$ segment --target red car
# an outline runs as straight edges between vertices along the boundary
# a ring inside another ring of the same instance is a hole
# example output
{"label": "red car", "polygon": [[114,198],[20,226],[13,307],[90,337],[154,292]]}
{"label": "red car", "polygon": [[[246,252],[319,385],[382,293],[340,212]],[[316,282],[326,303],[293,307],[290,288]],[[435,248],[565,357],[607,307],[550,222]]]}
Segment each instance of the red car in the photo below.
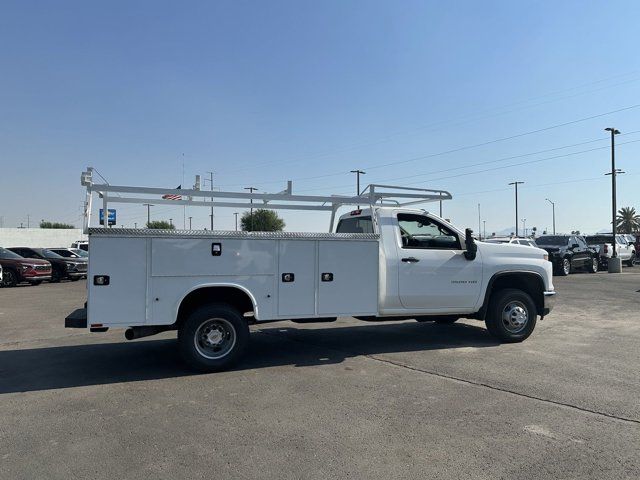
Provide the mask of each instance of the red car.
{"label": "red car", "polygon": [[3,270],[2,282],[2,286],[7,287],[11,287],[23,282],[27,282],[36,285],[40,284],[42,281],[51,279],[52,269],[50,262],[38,259],[24,258],[4,248],[0,247],[0,264]]}

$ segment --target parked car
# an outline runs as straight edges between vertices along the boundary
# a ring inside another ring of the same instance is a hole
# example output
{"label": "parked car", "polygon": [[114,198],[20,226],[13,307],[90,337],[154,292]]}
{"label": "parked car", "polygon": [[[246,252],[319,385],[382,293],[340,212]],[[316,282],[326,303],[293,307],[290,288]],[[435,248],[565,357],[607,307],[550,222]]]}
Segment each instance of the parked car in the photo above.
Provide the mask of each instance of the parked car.
{"label": "parked car", "polygon": [[7,287],[12,287],[20,283],[27,282],[33,285],[37,285],[41,283],[45,280],[50,280],[52,273],[52,267],[49,261],[38,259],[27,259],[7,249],[0,247],[0,262],[3,272],[1,285]]}
{"label": "parked car", "polygon": [[88,259],[89,256],[88,251],[82,249],[70,247],[68,250],[76,254],[82,258],[84,258]]}
{"label": "parked car", "polygon": [[[609,259],[613,257],[613,249],[614,235],[608,234],[586,236],[587,243],[598,251],[599,257],[599,263],[602,268],[607,268]],[[636,256],[635,245],[628,242],[623,234],[615,234],[616,250],[617,256],[628,266],[632,266]]]}
{"label": "parked car", "polygon": [[555,273],[564,276],[568,275],[576,269],[583,269],[591,273],[596,273],[599,268],[599,258],[598,251],[587,244],[583,237],[576,235],[547,235],[536,238],[537,246],[547,251],[549,255],[549,259],[553,264]]}
{"label": "parked car", "polygon": [[482,240],[488,243],[496,243],[503,244],[505,243],[522,245],[539,248],[534,239],[529,238],[511,237],[493,237],[488,239]]}
{"label": "parked car", "polygon": [[88,252],[89,248],[89,244],[88,241],[79,240],[79,241],[74,242],[71,244],[71,248],[75,248],[83,250],[87,252]]}
{"label": "parked car", "polygon": [[[86,251],[80,249],[70,248],[48,248],[48,250],[53,252],[65,258],[72,259],[77,259],[80,261],[88,261],[88,255]],[[86,278],[86,274],[82,277]]]}
{"label": "parked car", "polygon": [[63,279],[69,279],[74,281],[78,280],[87,274],[87,260],[75,258],[65,258],[47,249],[42,248],[20,247],[14,247],[7,249],[25,258],[46,260],[51,263],[52,268],[50,282],[58,282]]}

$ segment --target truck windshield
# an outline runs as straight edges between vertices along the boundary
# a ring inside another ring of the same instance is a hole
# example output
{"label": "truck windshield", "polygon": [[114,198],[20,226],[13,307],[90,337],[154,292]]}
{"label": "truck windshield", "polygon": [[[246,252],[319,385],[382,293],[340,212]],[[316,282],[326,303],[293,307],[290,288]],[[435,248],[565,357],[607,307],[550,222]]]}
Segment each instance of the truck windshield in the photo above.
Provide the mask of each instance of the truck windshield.
{"label": "truck windshield", "polygon": [[564,236],[545,236],[537,238],[536,242],[539,245],[563,246],[568,244],[568,237]]}
{"label": "truck windshield", "polygon": [[336,229],[336,233],[373,233],[373,227],[371,217],[359,217],[345,218],[340,220]]}
{"label": "truck windshield", "polygon": [[595,235],[593,236],[587,236],[586,239],[587,244],[592,245],[599,245],[607,243],[612,243],[613,238],[611,236],[599,235]]}

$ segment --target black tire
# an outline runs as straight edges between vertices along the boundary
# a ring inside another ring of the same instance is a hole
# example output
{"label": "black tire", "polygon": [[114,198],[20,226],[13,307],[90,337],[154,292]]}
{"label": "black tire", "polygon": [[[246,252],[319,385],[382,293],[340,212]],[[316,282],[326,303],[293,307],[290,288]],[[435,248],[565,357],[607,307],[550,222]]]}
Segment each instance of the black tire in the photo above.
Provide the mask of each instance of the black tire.
{"label": "black tire", "polygon": [[634,266],[635,258],[635,253],[628,261],[626,265],[629,267],[633,267]]}
{"label": "black tire", "polygon": [[561,261],[557,268],[557,273],[561,276],[566,276],[570,274],[572,270],[571,262],[571,258],[567,257],[566,257],[561,260]]}
{"label": "black tire", "polygon": [[[215,372],[224,370],[229,368],[241,358],[246,350],[249,340],[249,331],[248,324],[237,310],[225,304],[210,304],[202,307],[193,312],[178,329],[178,348],[183,361],[192,369],[202,372]],[[213,339],[209,336],[213,334]]]}
{"label": "black tire", "polygon": [[81,277],[77,276],[73,277],[69,277],[69,281],[70,280],[74,282],[80,280]]}
{"label": "black tire", "polygon": [[535,305],[530,295],[521,290],[515,289],[504,289],[494,293],[493,292],[485,320],[487,329],[491,335],[502,342],[509,343],[521,342],[530,336],[535,327],[537,319],[537,313]]}
{"label": "black tire", "polygon": [[5,287],[15,287],[18,283],[16,274],[14,271],[10,270],[4,270],[3,275],[2,286]]}
{"label": "black tire", "polygon": [[39,281],[35,281],[31,282],[32,287],[33,286],[37,286],[41,284],[42,282],[42,280],[37,280]]}
{"label": "black tire", "polygon": [[599,270],[599,259],[596,255],[590,258],[590,263],[587,269],[589,273],[597,273]]}
{"label": "black tire", "polygon": [[55,269],[52,271],[50,282],[51,283],[58,283],[61,281],[62,277],[62,276],[59,270]]}

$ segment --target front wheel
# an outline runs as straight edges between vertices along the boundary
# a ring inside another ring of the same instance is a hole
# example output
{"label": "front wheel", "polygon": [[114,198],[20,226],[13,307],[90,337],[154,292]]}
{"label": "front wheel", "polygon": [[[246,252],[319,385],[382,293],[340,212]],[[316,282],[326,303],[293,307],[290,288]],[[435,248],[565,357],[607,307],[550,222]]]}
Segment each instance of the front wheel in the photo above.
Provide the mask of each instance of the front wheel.
{"label": "front wheel", "polygon": [[568,257],[566,257],[562,259],[558,269],[558,273],[562,276],[566,276],[570,274],[571,272],[571,259]]}
{"label": "front wheel", "polygon": [[629,267],[633,267],[634,265],[636,254],[632,255],[630,259],[628,260],[627,265]]}
{"label": "front wheel", "polygon": [[2,286],[7,287],[13,287],[17,285],[17,279],[16,275],[13,271],[9,270],[5,270],[3,274]]}
{"label": "front wheel", "polygon": [[493,294],[489,307],[485,321],[487,329],[491,335],[503,342],[511,343],[520,342],[529,337],[535,328],[537,317],[537,313],[535,305],[531,297],[526,292],[516,289],[504,289]]}
{"label": "front wheel", "polygon": [[588,270],[589,273],[597,273],[599,269],[599,260],[597,256],[595,256],[591,258]]}
{"label": "front wheel", "polygon": [[203,372],[214,372],[228,369],[241,358],[247,347],[249,340],[249,331],[248,324],[236,309],[224,304],[213,304],[199,308],[190,315],[180,327],[178,333],[178,347],[182,358],[188,366],[195,370]]}
{"label": "front wheel", "polygon": [[60,282],[62,277],[60,271],[58,270],[53,270],[52,273],[50,281],[50,283],[58,283]]}

